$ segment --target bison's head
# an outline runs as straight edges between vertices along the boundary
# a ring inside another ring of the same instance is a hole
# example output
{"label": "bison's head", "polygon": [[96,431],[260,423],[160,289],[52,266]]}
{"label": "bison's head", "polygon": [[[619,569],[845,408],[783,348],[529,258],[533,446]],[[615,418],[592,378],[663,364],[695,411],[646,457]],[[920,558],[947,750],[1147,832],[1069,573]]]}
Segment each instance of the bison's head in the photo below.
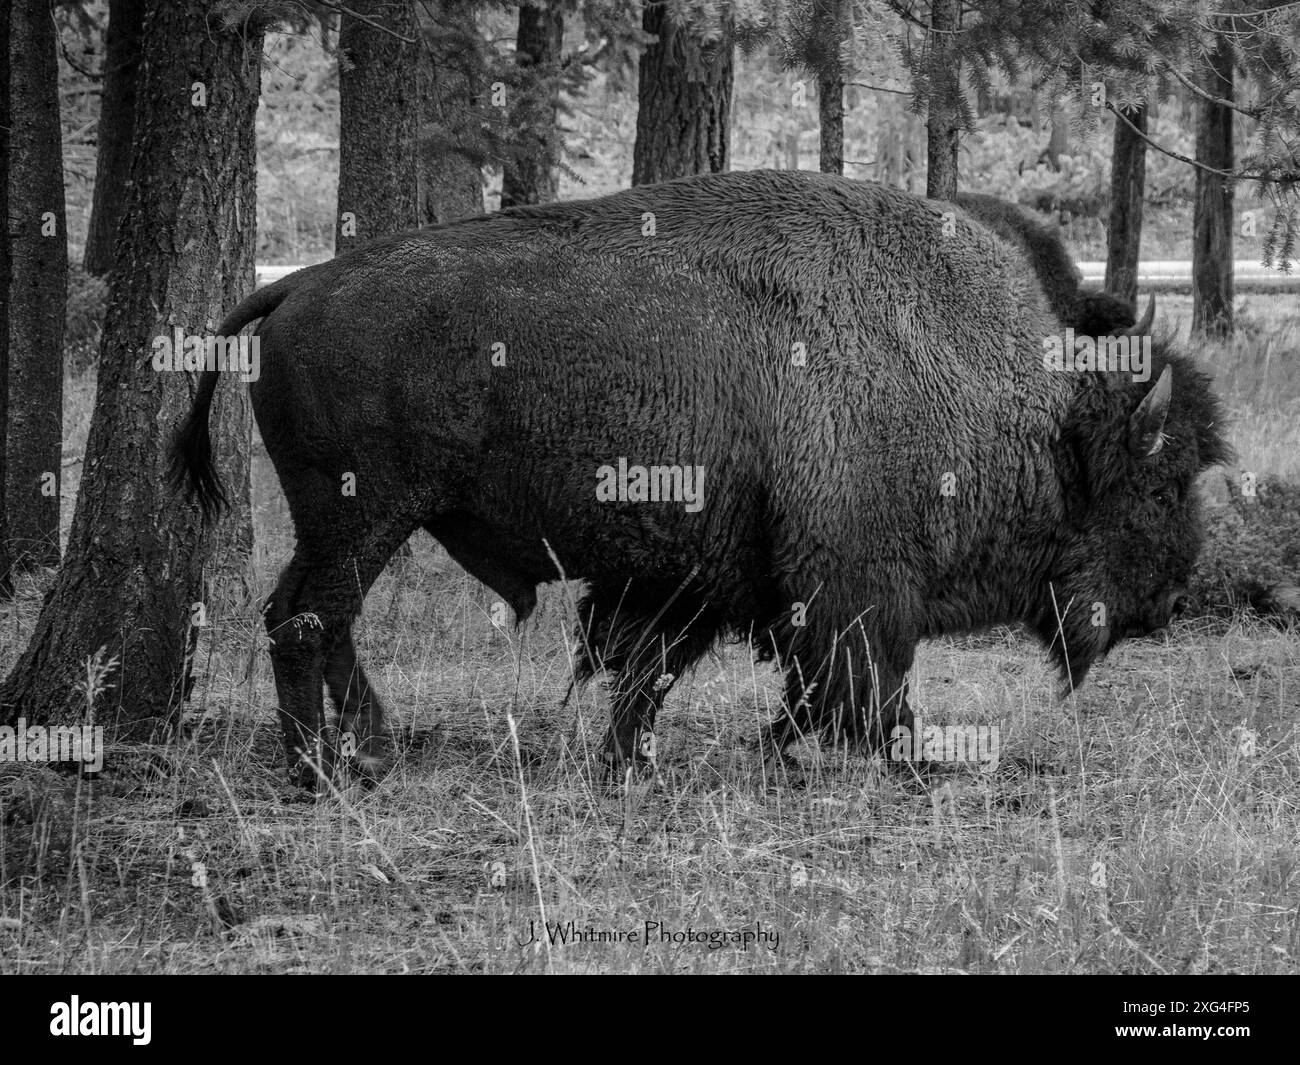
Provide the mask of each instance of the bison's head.
{"label": "bison's head", "polygon": [[[1112,294],[1080,289],[1075,298],[1072,320],[1067,323],[1073,326],[1077,334],[1096,337],[1115,335],[1134,329],[1136,320],[1135,307],[1128,301]],[[1148,333],[1154,312],[1154,302],[1150,302],[1143,323],[1137,325],[1137,332],[1142,334]]]}
{"label": "bison's head", "polygon": [[1125,636],[1148,633],[1164,626],[1182,606],[1202,536],[1193,481],[1204,468],[1228,460],[1230,451],[1221,435],[1222,417],[1207,376],[1157,343],[1153,345],[1151,377],[1140,383],[1127,374],[1097,372],[1081,374],[1073,407],[1061,434],[1056,456],[1067,516],[1036,625],[1070,685],[1079,685],[1094,660]]}

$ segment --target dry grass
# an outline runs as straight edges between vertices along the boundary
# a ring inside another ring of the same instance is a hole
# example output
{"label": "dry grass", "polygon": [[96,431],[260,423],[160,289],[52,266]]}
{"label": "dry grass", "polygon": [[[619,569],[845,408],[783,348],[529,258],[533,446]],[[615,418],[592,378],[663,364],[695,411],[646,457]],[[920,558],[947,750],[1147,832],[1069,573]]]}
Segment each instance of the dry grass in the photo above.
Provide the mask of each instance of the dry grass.
{"label": "dry grass", "polygon": [[[1228,626],[1190,625],[1166,637],[1124,644],[1078,694],[1063,702],[1036,646],[1009,630],[923,646],[912,683],[928,721],[999,726],[1004,772],[959,771],[924,789],[871,761],[816,747],[800,751],[804,780],[792,780],[765,767],[754,740],[779,698],[775,675],[730,647],[673,690],[658,738],[658,782],[606,789],[594,763],[606,716],[598,687],[560,706],[568,681],[564,588],[548,588],[537,616],[520,634],[490,624],[491,594],[464,576],[429,539],[377,583],[357,631],[359,647],[390,707],[398,764],[379,786],[304,803],[283,784],[273,690],[256,601],[224,603],[203,649],[196,698],[182,738],[169,746],[111,748],[110,766],[93,785],[22,764],[0,767],[0,970],[11,972],[633,971],[1296,972],[1299,955],[1300,647],[1294,633],[1242,619]],[[1267,337],[1209,353],[1226,381],[1244,465],[1298,476],[1296,319],[1276,318]],[[519,945],[543,918],[601,931],[762,929],[779,934],[779,946],[601,942]],[[253,586],[268,591],[289,547],[279,493],[260,475],[259,538]],[[0,609],[0,669],[10,666],[34,621],[45,582],[29,580],[17,602]]]}

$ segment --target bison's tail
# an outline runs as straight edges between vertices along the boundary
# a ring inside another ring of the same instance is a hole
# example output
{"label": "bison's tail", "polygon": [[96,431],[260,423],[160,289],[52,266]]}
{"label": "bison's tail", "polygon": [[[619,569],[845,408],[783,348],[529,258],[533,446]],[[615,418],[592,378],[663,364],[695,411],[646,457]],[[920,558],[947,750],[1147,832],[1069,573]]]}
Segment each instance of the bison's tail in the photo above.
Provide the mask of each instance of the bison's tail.
{"label": "bison's tail", "polygon": [[[193,406],[173,440],[170,453],[170,477],[173,489],[197,501],[205,523],[210,522],[228,506],[228,497],[214,463],[208,421],[213,398],[221,371],[209,368],[202,373]],[[271,313],[292,290],[286,283],[294,279],[291,275],[274,284],[253,293],[223,320],[215,332],[218,337],[232,337],[249,324]]]}

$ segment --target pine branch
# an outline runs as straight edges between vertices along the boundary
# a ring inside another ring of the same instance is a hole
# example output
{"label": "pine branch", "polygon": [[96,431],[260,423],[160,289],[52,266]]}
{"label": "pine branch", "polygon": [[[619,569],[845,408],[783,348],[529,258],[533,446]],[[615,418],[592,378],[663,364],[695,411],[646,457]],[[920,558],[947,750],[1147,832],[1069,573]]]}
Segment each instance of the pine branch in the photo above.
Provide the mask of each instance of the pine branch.
{"label": "pine branch", "polygon": [[1163,62],[1166,71],[1170,74],[1186,88],[1199,97],[1210,103],[1227,108],[1252,118],[1259,119],[1264,115],[1267,109],[1263,107],[1246,107],[1238,104],[1226,98],[1220,97],[1208,92],[1186,76],[1161,52],[1154,52]]}
{"label": "pine branch", "polygon": [[1258,182],[1262,184],[1287,183],[1300,180],[1300,163],[1293,169],[1284,169],[1277,173],[1264,173],[1254,174],[1242,171],[1226,171],[1211,167],[1187,156],[1166,148],[1138,129],[1111,101],[1107,100],[1105,106],[1137,136],[1153,148],[1171,158],[1209,174],[1236,181],[1245,180]]}
{"label": "pine branch", "polygon": [[905,89],[896,89],[859,82],[849,82],[845,84],[855,87],[858,87],[870,90],[908,96],[912,95],[912,91]]}
{"label": "pine branch", "polygon": [[387,26],[355,11],[336,0],[314,0],[318,4],[331,10],[345,14],[354,19],[391,36],[405,44],[416,44],[416,38],[408,38]]}

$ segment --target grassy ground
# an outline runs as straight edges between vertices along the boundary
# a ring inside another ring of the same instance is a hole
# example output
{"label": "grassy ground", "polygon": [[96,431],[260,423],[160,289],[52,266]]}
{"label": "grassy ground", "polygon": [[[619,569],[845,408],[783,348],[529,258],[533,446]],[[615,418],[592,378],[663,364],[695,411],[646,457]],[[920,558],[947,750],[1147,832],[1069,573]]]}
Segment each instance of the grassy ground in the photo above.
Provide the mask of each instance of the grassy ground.
{"label": "grassy ground", "polygon": [[[915,701],[928,720],[1000,727],[1001,771],[962,770],[925,789],[869,760],[813,747],[800,751],[802,782],[765,768],[754,739],[778,704],[776,676],[728,647],[673,690],[658,738],[659,780],[612,791],[601,785],[594,761],[606,714],[598,687],[561,706],[568,680],[569,588],[548,587],[537,615],[519,634],[491,625],[492,594],[464,576],[428,538],[417,538],[412,558],[396,561],[370,594],[357,642],[390,707],[398,764],[377,788],[304,803],[284,786],[259,600],[224,603],[201,654],[199,684],[181,741],[163,748],[117,747],[98,782],[78,784],[41,767],[0,763],[0,970],[13,972],[624,971],[1119,972],[1295,972],[1299,966],[1300,645],[1295,633],[1243,618],[1229,625],[1197,623],[1119,648],[1078,694],[1063,702],[1036,646],[1009,630],[923,645],[913,679]],[[1286,302],[1250,299],[1241,341],[1202,352],[1219,371],[1243,467],[1300,477],[1300,319]],[[257,470],[258,543],[251,586],[266,594],[291,546],[282,500],[264,463]],[[11,665],[32,627],[47,580],[31,579],[0,613],[0,670]],[[544,920],[607,933],[652,932],[653,942],[526,943]],[[74,492],[91,391],[85,381],[70,391],[69,490]],[[761,930],[780,940],[747,944],[662,942],[659,932]],[[1170,323],[1189,317],[1184,301],[1164,301]],[[1011,755],[1047,770],[1029,775]]]}

